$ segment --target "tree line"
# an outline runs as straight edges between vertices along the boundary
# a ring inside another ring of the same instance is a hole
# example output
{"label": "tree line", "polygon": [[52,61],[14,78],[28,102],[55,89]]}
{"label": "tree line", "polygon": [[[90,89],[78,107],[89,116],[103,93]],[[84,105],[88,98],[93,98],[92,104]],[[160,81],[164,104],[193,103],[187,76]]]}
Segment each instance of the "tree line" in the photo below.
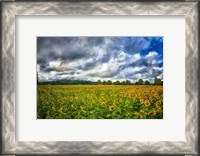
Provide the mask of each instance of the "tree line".
{"label": "tree line", "polygon": [[86,84],[96,84],[96,82],[89,81],[83,80],[73,80],[67,79],[63,79],[61,80],[57,80],[47,81],[39,82],[38,80],[37,84],[42,85],[49,85],[47,84],[52,85],[71,85]]}
{"label": "tree line", "polygon": [[161,79],[157,78],[155,78],[154,81],[154,83],[151,83],[147,80],[143,81],[145,80],[140,79],[134,83],[130,83],[132,82],[129,80],[123,81],[121,82],[117,80],[118,81],[112,82],[111,80],[105,81],[97,80],[96,84],[101,85],[163,85],[163,81]]}
{"label": "tree line", "polygon": [[51,81],[39,82],[37,78],[37,84],[39,85],[43,85],[47,84],[52,85],[73,85],[84,84],[88,84],[105,85],[163,85],[163,81],[161,79],[157,78],[155,78],[153,83],[151,83],[147,80],[143,81],[145,80],[140,79],[134,83],[130,83],[132,82],[129,80],[123,81],[121,82],[118,80],[114,82],[110,81],[112,80],[105,81],[97,80],[96,82],[85,80],[71,80],[67,79],[57,80]]}

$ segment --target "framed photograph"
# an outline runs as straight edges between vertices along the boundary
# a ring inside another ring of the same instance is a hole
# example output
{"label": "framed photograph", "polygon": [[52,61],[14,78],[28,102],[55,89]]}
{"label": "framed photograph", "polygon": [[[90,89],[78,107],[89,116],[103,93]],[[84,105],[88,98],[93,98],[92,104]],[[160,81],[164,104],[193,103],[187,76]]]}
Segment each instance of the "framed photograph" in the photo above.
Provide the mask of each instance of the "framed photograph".
{"label": "framed photograph", "polygon": [[37,37],[37,119],[163,119],[163,37],[115,37],[104,37],[79,36],[77,37]]}
{"label": "framed photograph", "polygon": [[36,154],[136,154],[152,154],[199,155],[199,149],[199,83],[198,79],[199,73],[199,1],[175,2],[139,2],[133,1],[125,2],[119,1],[115,2],[105,1],[60,1],[48,2],[38,1],[34,2],[12,1],[1,1],[1,8],[1,68],[2,73],[1,110],[1,138],[2,144],[1,155]]}

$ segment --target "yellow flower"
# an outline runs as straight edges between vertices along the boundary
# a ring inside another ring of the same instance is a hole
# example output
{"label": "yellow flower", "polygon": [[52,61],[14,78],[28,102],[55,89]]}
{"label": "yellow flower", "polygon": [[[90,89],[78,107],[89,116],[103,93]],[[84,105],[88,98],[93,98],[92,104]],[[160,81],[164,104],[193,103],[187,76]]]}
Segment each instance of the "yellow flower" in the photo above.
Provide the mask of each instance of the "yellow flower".
{"label": "yellow flower", "polygon": [[160,106],[156,106],[156,111],[157,113],[161,111],[161,107]]}
{"label": "yellow flower", "polygon": [[154,115],[152,116],[156,115],[156,113],[155,109],[154,109],[147,114],[149,115]]}
{"label": "yellow flower", "polygon": [[136,112],[133,114],[137,115],[138,118],[142,119],[143,117],[140,113]]}
{"label": "yellow flower", "polygon": [[122,102],[122,99],[120,98],[118,98],[118,102]]}
{"label": "yellow flower", "polygon": [[137,102],[137,101],[134,97],[133,100],[134,103]]}
{"label": "yellow flower", "polygon": [[102,104],[101,102],[102,106],[106,106],[106,105],[103,101]]}
{"label": "yellow flower", "polygon": [[145,100],[145,104],[146,106],[150,106],[150,104],[149,100]]}
{"label": "yellow flower", "polygon": [[141,119],[143,118],[143,117],[140,113],[138,117]]}
{"label": "yellow flower", "polygon": [[109,106],[109,110],[111,111],[115,110],[115,107],[113,106]]}
{"label": "yellow flower", "polygon": [[103,102],[100,98],[99,102],[103,105],[101,106],[106,106],[105,102]]}
{"label": "yellow flower", "polygon": [[160,105],[161,103],[161,101],[160,100],[156,102],[156,106]]}
{"label": "yellow flower", "polygon": [[144,102],[144,100],[142,99],[140,99],[140,103],[143,104]]}

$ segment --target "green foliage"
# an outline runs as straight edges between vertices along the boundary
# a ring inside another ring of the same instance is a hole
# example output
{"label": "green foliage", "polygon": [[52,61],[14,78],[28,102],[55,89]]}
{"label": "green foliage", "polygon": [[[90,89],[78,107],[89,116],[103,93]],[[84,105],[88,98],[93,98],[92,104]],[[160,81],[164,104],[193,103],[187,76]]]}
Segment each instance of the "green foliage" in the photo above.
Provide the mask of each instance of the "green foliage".
{"label": "green foliage", "polygon": [[147,79],[144,84],[146,85],[150,85],[150,83]]}
{"label": "green foliage", "polygon": [[[106,81],[104,80],[105,81],[97,80],[96,82],[83,80],[76,80],[64,79],[52,81],[40,82],[38,80],[38,73],[37,76],[37,84],[40,85],[81,85],[79,84],[83,85],[87,85],[85,84],[89,85],[93,84],[102,85],[100,84],[105,85],[134,85],[130,80],[122,81],[121,83],[118,79],[116,82],[112,82],[111,80]],[[150,83],[147,79],[145,82],[141,79],[139,79],[139,80],[135,82],[135,85],[150,85]],[[154,81],[154,85],[163,85],[163,81],[161,79],[155,78]]]}
{"label": "green foliage", "polygon": [[163,83],[161,79],[157,78],[155,78],[154,81],[154,85],[162,85]]}
{"label": "green foliage", "polygon": [[126,82],[126,85],[130,85],[131,83],[131,81],[130,80],[126,80],[125,84]]}
{"label": "green foliage", "polygon": [[122,85],[126,85],[126,82],[124,81],[121,82]]}
{"label": "green foliage", "polygon": [[120,85],[120,81],[117,80],[117,81],[112,84],[116,85]]}
{"label": "green foliage", "polygon": [[105,81],[103,81],[103,85],[106,85],[107,82]]}
{"label": "green foliage", "polygon": [[97,80],[97,84],[102,84],[101,80]]}
{"label": "green foliage", "polygon": [[140,79],[134,84],[139,85],[143,85],[144,83],[145,82],[141,79]]}
{"label": "green foliage", "polygon": [[88,84],[95,84],[95,82],[82,80],[74,80],[66,79],[63,79],[59,80],[51,81],[41,82],[37,83],[40,85],[48,85],[46,84],[51,85],[73,85]]}
{"label": "green foliage", "polygon": [[110,81],[109,79],[106,83],[106,85],[111,85],[112,83],[111,79]]}

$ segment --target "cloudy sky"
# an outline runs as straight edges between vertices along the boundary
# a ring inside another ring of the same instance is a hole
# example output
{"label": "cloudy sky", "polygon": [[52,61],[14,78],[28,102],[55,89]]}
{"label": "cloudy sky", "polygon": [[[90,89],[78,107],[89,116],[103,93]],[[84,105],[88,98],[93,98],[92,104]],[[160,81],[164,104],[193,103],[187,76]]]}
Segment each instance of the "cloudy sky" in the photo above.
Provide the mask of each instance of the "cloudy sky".
{"label": "cloudy sky", "polygon": [[96,81],[99,79],[103,81],[104,80],[120,81],[129,80],[133,83],[139,79],[148,80],[153,83],[155,77],[163,79],[163,37],[37,37],[37,70],[39,77],[39,81],[48,81],[62,79],[74,79]]}

